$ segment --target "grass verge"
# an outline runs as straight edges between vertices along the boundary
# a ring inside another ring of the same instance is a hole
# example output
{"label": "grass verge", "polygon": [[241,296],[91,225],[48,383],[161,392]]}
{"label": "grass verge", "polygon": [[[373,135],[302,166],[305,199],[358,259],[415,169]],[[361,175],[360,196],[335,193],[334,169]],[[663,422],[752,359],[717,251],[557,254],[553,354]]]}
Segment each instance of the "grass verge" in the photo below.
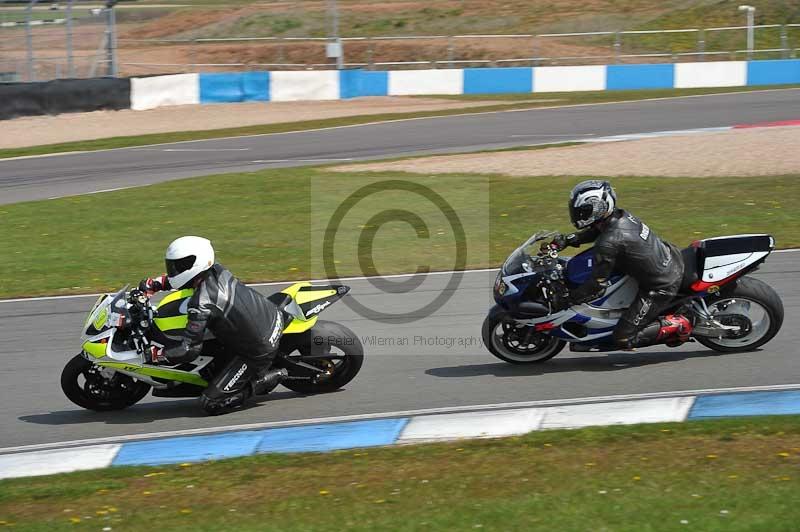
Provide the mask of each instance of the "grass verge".
{"label": "grass verge", "polygon": [[719,530],[795,531],[800,514],[800,415],[536,432],[520,437],[300,455],[268,455],[183,466],[119,468],[46,477],[0,481],[0,522],[20,530],[202,530],[497,530],[622,531]]}
{"label": "grass verge", "polygon": [[[0,159],[6,158],[81,151],[91,151],[177,142],[243,136],[258,135],[367,124],[375,122],[489,112],[582,104],[634,101],[652,98],[745,92],[764,89],[764,87],[739,87],[733,88],[620,91],[603,91],[536,94],[529,93],[519,94],[436,96],[445,99],[500,101],[509,102],[462,109],[437,110],[411,113],[389,113],[251,126],[198,131],[187,131],[116,137],[18,148],[0,149]],[[791,85],[772,88],[791,88],[796,86]]]}
{"label": "grass verge", "polygon": [[[0,297],[81,293],[108,290],[163,270],[162,253],[171,239],[184,234],[202,234],[214,241],[219,260],[247,281],[306,279],[320,274],[311,264],[322,251],[310,233],[324,231],[328,219],[316,215],[318,205],[339,206],[347,189],[366,179],[404,179],[431,188],[444,196],[467,228],[463,238],[469,249],[485,248],[486,253],[468,255],[465,268],[493,267],[530,234],[539,229],[570,230],[564,199],[580,177],[543,177],[521,178],[492,175],[444,175],[420,176],[397,173],[346,175],[319,166],[197,178],[99,194],[0,206]],[[730,178],[670,178],[624,177],[613,179],[623,206],[643,217],[656,232],[681,246],[695,239],[737,233],[766,232],[774,235],[780,248],[800,246],[800,212],[789,207],[800,202],[795,176]],[[375,235],[372,251],[381,274],[415,271],[418,264],[427,264],[432,271],[453,269],[453,255],[444,240],[453,236],[446,225],[435,225],[435,214],[425,201],[389,195],[374,208],[400,207],[419,214],[435,231],[423,239],[404,223],[382,229]],[[341,227],[337,238],[354,241],[363,235],[368,218],[367,205],[361,205]],[[339,275],[359,275],[376,272],[364,270],[364,253],[357,250],[336,257]]]}

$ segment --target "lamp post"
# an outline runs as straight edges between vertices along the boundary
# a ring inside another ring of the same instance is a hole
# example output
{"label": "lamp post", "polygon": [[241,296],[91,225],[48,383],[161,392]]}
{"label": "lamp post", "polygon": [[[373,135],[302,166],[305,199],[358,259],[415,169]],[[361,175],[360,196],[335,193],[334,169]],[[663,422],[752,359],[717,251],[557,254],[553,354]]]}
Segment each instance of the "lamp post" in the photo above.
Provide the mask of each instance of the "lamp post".
{"label": "lamp post", "polygon": [[341,70],[343,67],[343,51],[340,37],[339,36],[339,14],[337,0],[328,0],[328,11],[331,18],[331,30],[330,41],[326,48],[328,58],[335,58],[337,69]]}
{"label": "lamp post", "polygon": [[756,9],[754,6],[746,5],[741,5],[737,7],[739,11],[746,12],[747,20],[747,58],[752,59],[754,47],[754,16]]}

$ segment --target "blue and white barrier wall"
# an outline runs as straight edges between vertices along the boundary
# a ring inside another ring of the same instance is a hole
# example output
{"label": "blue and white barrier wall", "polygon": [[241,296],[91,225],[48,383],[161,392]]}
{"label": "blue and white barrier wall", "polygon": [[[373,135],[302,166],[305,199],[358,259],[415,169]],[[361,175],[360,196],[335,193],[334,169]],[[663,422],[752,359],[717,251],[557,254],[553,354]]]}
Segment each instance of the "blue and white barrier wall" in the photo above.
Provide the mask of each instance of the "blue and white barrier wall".
{"label": "blue and white barrier wall", "polygon": [[256,101],[335,100],[366,96],[489,94],[530,92],[535,93],[580,91],[752,86],[800,83],[800,60],[765,60],[664,64],[445,69],[390,71],[345,70],[341,71],[292,71],[184,74],[131,79],[131,108],[139,110],[171,105]]}

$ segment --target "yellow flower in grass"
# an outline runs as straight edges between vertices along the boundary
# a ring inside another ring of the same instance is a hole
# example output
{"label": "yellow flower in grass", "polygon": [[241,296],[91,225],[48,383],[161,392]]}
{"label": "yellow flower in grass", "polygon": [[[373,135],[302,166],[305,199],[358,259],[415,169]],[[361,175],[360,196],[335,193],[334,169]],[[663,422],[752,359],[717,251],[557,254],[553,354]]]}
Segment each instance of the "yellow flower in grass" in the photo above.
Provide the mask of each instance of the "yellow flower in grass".
{"label": "yellow flower in grass", "polygon": [[779,455],[777,456],[784,457],[788,457],[791,455],[787,452],[781,452],[777,454]]}
{"label": "yellow flower in grass", "polygon": [[706,455],[706,458],[709,459],[713,460],[718,458],[718,455],[714,454],[710,454]]}
{"label": "yellow flower in grass", "polygon": [[329,495],[331,493],[327,490],[323,490],[325,489],[319,491],[319,494],[323,496]]}

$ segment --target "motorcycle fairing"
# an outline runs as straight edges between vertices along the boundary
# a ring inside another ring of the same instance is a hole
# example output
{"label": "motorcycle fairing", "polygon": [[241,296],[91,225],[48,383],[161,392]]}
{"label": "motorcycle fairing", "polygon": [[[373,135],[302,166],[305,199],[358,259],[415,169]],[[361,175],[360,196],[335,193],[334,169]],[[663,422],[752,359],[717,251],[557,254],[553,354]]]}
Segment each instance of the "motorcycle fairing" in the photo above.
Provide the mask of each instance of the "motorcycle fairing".
{"label": "motorcycle fairing", "polygon": [[773,237],[765,234],[759,235],[737,235],[708,239],[697,242],[693,246],[697,248],[700,256],[701,281],[705,283],[720,283],[761,262],[774,250],[775,244]]}
{"label": "motorcycle fairing", "polygon": [[283,330],[284,334],[297,334],[309,330],[316,324],[319,313],[349,292],[349,287],[342,285],[315,286],[307,282],[299,282],[283,290],[282,293],[289,295],[293,300],[282,308],[294,317]]}

